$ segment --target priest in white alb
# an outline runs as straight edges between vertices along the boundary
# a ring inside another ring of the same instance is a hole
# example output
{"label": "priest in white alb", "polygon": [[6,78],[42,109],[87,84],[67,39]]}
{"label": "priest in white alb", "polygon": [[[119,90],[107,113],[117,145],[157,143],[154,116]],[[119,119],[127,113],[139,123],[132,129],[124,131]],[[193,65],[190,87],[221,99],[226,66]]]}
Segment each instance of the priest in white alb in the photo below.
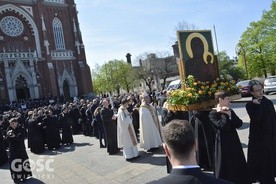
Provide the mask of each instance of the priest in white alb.
{"label": "priest in white alb", "polygon": [[143,148],[149,152],[151,152],[158,148],[162,145],[161,132],[161,125],[158,118],[157,112],[154,106],[150,104],[150,98],[148,94],[147,93],[143,93],[141,97],[142,99],[142,103],[139,109],[139,117],[140,137],[140,147]]}
{"label": "priest in white alb", "polygon": [[118,108],[117,121],[117,138],[118,146],[119,148],[123,147],[123,154],[126,160],[128,161],[138,157],[138,150],[137,146],[138,142],[137,139],[132,122],[132,118],[130,114],[127,109],[129,100],[125,98],[124,97],[121,101],[121,105],[119,109]]}

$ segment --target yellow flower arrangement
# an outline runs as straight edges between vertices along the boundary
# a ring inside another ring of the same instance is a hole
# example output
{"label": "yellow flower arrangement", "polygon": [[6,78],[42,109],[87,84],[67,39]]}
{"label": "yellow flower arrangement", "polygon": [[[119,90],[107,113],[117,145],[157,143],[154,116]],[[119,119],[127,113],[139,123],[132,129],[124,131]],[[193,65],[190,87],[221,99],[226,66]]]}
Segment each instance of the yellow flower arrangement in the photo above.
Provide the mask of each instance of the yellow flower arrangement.
{"label": "yellow flower arrangement", "polygon": [[239,94],[239,90],[238,88],[235,84],[236,82],[223,77],[219,78],[212,82],[208,81],[203,82],[199,81],[196,81],[194,77],[190,75],[190,76],[187,77],[185,85],[185,89],[178,89],[173,91],[169,91],[168,94],[168,103],[174,105],[188,105],[202,102],[214,99],[214,96],[216,92],[221,91],[226,91],[233,95]]}

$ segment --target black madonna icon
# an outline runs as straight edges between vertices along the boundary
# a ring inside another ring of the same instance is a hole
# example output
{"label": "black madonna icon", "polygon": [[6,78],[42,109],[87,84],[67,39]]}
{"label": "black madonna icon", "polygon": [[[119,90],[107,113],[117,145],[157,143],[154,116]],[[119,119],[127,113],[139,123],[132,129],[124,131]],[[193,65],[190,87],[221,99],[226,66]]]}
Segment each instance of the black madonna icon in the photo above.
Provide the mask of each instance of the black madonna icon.
{"label": "black madonna icon", "polygon": [[185,74],[180,75],[186,77],[190,75],[193,75],[197,81],[201,81],[203,82],[208,81],[213,82],[218,76],[217,59],[213,52],[213,47],[212,42],[211,31],[178,31],[178,41],[180,53],[180,60],[182,65],[180,71]]}

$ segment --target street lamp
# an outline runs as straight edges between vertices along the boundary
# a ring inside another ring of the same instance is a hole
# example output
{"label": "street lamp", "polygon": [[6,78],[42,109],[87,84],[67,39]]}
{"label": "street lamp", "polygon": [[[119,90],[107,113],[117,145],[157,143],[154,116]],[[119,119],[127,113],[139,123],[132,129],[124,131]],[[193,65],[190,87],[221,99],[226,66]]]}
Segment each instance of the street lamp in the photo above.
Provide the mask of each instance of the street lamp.
{"label": "street lamp", "polygon": [[246,51],[243,45],[239,42],[236,46],[235,51],[236,49],[236,54],[239,55],[241,55],[243,58],[245,68],[246,74],[246,78],[249,79],[248,72],[247,64],[246,55]]}

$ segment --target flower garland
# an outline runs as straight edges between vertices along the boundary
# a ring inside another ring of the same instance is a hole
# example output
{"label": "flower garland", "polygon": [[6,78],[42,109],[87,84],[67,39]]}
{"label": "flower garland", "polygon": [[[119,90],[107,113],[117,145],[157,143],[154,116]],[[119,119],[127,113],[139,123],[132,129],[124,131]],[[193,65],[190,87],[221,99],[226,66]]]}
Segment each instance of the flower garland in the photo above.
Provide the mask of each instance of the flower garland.
{"label": "flower garland", "polygon": [[176,105],[188,105],[202,102],[216,98],[215,97],[215,93],[219,91],[226,91],[230,93],[231,95],[235,95],[240,93],[239,88],[235,85],[237,81],[228,79],[225,77],[217,78],[216,80],[212,82],[208,81],[203,82],[195,80],[194,76],[190,75],[187,78],[185,85],[185,89],[179,89],[171,91],[168,92],[168,98],[167,100],[169,104]]}

